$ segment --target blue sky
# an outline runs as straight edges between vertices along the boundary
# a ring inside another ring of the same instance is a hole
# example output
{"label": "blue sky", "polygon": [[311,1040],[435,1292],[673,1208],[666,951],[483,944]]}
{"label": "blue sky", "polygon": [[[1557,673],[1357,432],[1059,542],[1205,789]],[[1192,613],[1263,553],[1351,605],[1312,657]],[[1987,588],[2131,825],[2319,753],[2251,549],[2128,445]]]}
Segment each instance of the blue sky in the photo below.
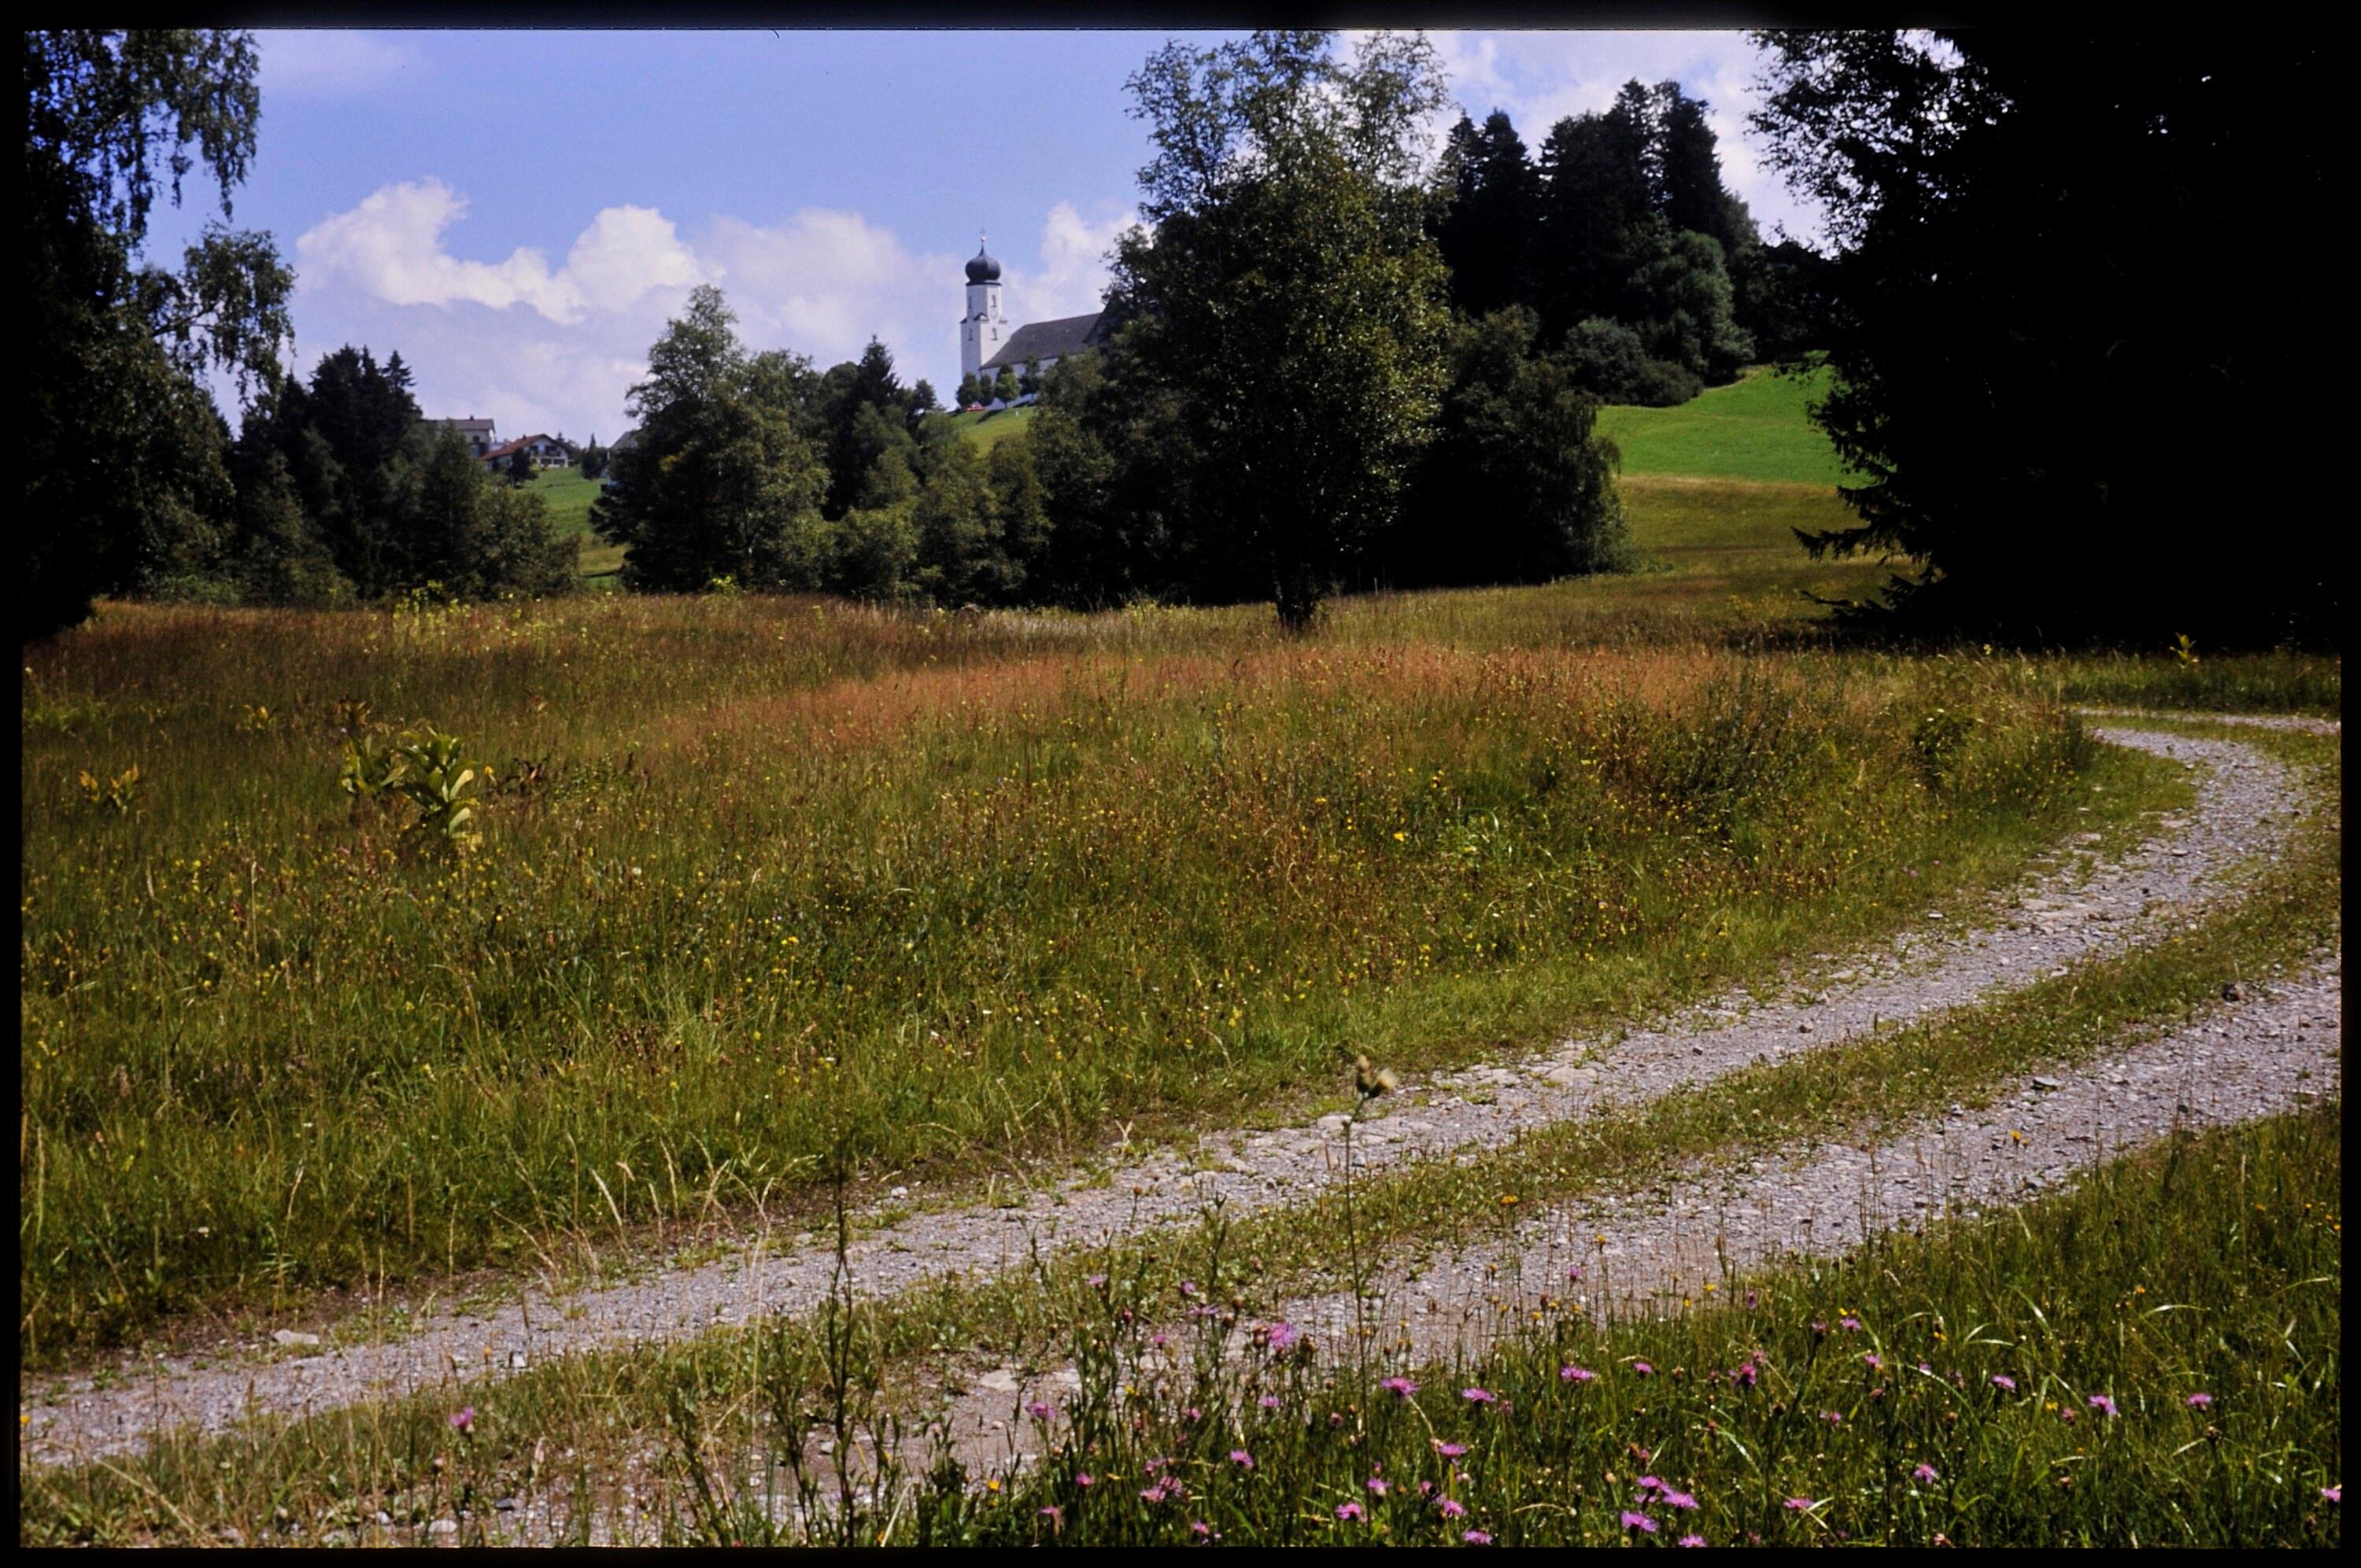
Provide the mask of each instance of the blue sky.
{"label": "blue sky", "polygon": [[[259,153],[234,207],[236,225],[270,230],[300,277],[294,316],[300,365],[347,341],[404,355],[429,414],[491,414],[505,433],[618,434],[649,344],[697,281],[723,287],[751,343],[804,351],[823,366],[853,356],[873,333],[891,346],[906,378],[928,377],[947,397],[957,380],[962,260],[987,229],[1016,323],[1096,309],[1106,247],[1130,219],[1146,145],[1122,83],[1167,34],[1135,32],[268,32],[261,35],[263,107]],[[1742,126],[1755,68],[1753,48],[1737,33],[1433,33],[1460,104],[1477,115],[1506,107],[1532,146],[1560,115],[1604,106],[1624,79],[1675,80],[1712,104],[1728,180],[1763,221],[1809,238],[1817,226],[1756,160]],[[210,187],[194,187],[184,212],[159,214],[150,247],[167,256],[214,210]]]}

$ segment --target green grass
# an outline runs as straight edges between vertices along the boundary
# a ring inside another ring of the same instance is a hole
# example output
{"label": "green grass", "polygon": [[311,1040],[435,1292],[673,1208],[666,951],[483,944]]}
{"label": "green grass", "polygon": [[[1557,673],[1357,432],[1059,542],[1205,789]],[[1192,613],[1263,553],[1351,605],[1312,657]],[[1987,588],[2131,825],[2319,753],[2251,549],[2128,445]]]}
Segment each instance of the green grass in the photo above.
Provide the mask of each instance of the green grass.
{"label": "green grass", "polygon": [[[1212,1237],[1159,1233],[1101,1253],[1061,1255],[1041,1277],[948,1282],[859,1310],[842,1387],[867,1421],[883,1419],[934,1360],[979,1354],[1048,1366],[1074,1353],[1073,1332],[1105,1303],[1085,1277],[1104,1272],[1142,1304],[1172,1300],[1183,1277],[1246,1298],[1247,1309],[1344,1277],[1348,1234],[1378,1251],[1477,1238],[1500,1221],[1495,1193],[1510,1189],[1536,1202],[1624,1186],[1632,1172],[1709,1155],[1726,1158],[1969,1101],[2040,1064],[2175,1022],[2230,978],[2257,976],[2295,962],[2337,931],[2339,751],[2333,740],[2242,732],[2302,767],[2316,810],[2301,826],[2295,852],[2257,872],[2235,900],[2158,946],[2086,964],[2014,998],[1865,1043],[1741,1074],[1699,1091],[1526,1138],[1463,1171],[1398,1171],[1362,1187],[1354,1234],[1330,1201],[1228,1226],[1220,1261],[1206,1256]],[[185,1539],[224,1524],[258,1531],[281,1505],[311,1530],[361,1523],[380,1505],[422,1521],[451,1508],[464,1486],[488,1497],[571,1475],[601,1497],[614,1469],[672,1420],[675,1455],[772,1442],[757,1417],[779,1399],[807,1409],[832,1380],[816,1321],[796,1318],[759,1332],[722,1331],[692,1343],[570,1357],[513,1378],[207,1441],[173,1438],[126,1466],[33,1474],[21,1528],[26,1541]],[[482,1442],[456,1442],[442,1418],[461,1398],[478,1408]],[[686,1488],[659,1475],[657,1508],[682,1503]],[[1661,1333],[1637,1351],[1685,1365],[1712,1365],[1667,1354]],[[1847,1288],[1833,1292],[1866,1318],[1876,1295]],[[2244,1431],[2231,1461],[2271,1456]],[[1908,1318],[1891,1309],[1868,1321],[1881,1333]],[[1165,1315],[1153,1307],[1136,1320],[1151,1326]],[[2255,1180],[2278,1179],[2258,1157]],[[983,1513],[959,1528],[989,1529]]]}
{"label": "green grass", "polygon": [[1831,488],[1843,481],[1844,472],[1828,439],[1806,417],[1806,405],[1826,394],[1829,374],[1824,367],[1805,375],[1789,375],[1757,367],[1732,385],[1708,389],[1686,404],[1662,409],[1611,404],[1600,411],[1599,428],[1620,446],[1625,475],[1678,476]]}
{"label": "green grass", "polygon": [[[1462,649],[1418,635],[1421,601],[1391,606],[1389,642],[1282,642],[1224,614],[961,620],[755,599],[589,601],[395,615],[121,609],[30,661],[25,704],[22,1005],[29,1182],[19,1344],[36,1361],[134,1334],[170,1312],[383,1277],[496,1266],[607,1212],[594,1172],[642,1171],[616,1196],[642,1222],[669,1219],[709,1191],[792,1193],[840,1135],[874,1168],[938,1168],[1087,1147],[1115,1121],[1227,1114],[1323,1072],[1337,1038],[1435,1060],[1701,989],[1843,932],[1872,933],[1919,903],[1921,865],[2005,867],[2059,825],[2089,753],[2042,685],[2006,662],[1960,670],[1844,657],[1776,666],[1708,650]],[[459,732],[500,780],[481,801],[482,852],[456,861],[336,794],[342,703]],[[1938,759],[1916,727],[1938,706],[1986,720]],[[88,805],[77,779],[142,769],[129,813]]]}
{"label": "green grass", "polygon": [[1038,404],[1028,405],[986,412],[961,412],[943,415],[968,440],[987,452],[1002,439],[1025,428],[1037,414]]}
{"label": "green grass", "polygon": [[2199,654],[2191,663],[2159,648],[2151,653],[2103,652],[2062,655],[2055,661],[2067,693],[2079,701],[2100,705],[2207,712],[2276,712],[2336,717],[2341,714],[2341,655],[2283,651],[2256,653]]}
{"label": "green grass", "polygon": [[603,489],[601,481],[584,477],[578,467],[543,468],[526,488],[542,496],[555,532],[561,534],[576,535],[588,534],[590,527],[589,510]]}
{"label": "green grass", "polygon": [[[2322,1489],[2340,1485],[2341,1135],[2334,1104],[2300,1116],[2176,1142],[2019,1212],[1885,1238],[1833,1266],[1724,1280],[1723,1306],[1602,1331],[1561,1310],[1523,1342],[1477,1363],[1424,1368],[1409,1398],[1283,1357],[1247,1372],[1183,1373],[1116,1407],[1113,1390],[1137,1334],[1106,1309],[1088,1322],[1074,1431],[1038,1466],[985,1492],[937,1481],[914,1508],[905,1539],[984,1543],[1182,1544],[1202,1522],[1230,1544],[1491,1541],[1505,1545],[1603,1545],[1696,1535],[1708,1544],[2338,1545],[2340,1511]],[[697,1510],[703,1540],[768,1537],[761,1520],[719,1504]]]}

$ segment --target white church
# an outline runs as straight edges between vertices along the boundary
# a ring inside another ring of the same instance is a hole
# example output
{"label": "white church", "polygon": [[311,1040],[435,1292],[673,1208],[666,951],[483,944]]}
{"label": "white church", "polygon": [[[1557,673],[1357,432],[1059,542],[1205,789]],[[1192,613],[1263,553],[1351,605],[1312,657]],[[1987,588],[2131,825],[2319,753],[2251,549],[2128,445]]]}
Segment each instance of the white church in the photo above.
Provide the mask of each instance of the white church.
{"label": "white church", "polygon": [[980,244],[978,254],[966,262],[966,312],[961,323],[962,374],[991,381],[1004,367],[1021,376],[1028,366],[1044,372],[1060,359],[1100,343],[1104,312],[1027,324],[1010,330],[1003,310],[1000,291],[1001,266]]}

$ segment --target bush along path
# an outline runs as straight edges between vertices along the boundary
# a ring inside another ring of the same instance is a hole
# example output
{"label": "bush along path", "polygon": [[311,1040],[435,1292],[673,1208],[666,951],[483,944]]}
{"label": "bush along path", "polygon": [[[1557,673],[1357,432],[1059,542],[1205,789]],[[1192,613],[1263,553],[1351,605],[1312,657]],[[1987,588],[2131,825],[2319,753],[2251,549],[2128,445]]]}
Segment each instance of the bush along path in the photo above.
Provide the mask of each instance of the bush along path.
{"label": "bush along path", "polygon": [[[1354,1161],[1363,1177],[1501,1145],[1523,1135],[2004,995],[2080,961],[2153,940],[2221,890],[2237,868],[2284,854],[2302,801],[2291,769],[2257,749],[2235,742],[2108,727],[2100,738],[2181,762],[2195,775],[2195,805],[2122,861],[2094,867],[2081,846],[2068,846],[2070,863],[2024,883],[1986,924],[1937,921],[1829,972],[1800,999],[1754,1006],[1735,995],[1617,1040],[1578,1041],[1521,1062],[1440,1075],[1379,1102],[1391,1112],[1356,1126]],[[765,1237],[739,1256],[561,1297],[529,1287],[502,1307],[428,1318],[397,1341],[297,1346],[225,1365],[169,1357],[87,1376],[28,1379],[20,1396],[20,1457],[32,1464],[67,1464],[143,1449],[149,1433],[177,1427],[220,1432],[248,1416],[284,1420],[508,1372],[580,1351],[686,1340],[719,1326],[812,1310],[829,1296],[838,1260],[827,1244],[803,1236],[774,1252]],[[1187,1154],[1159,1153],[1042,1191],[1023,1206],[957,1208],[883,1223],[852,1244],[847,1262],[860,1293],[876,1298],[950,1277],[986,1277],[1028,1268],[1044,1254],[1193,1223],[1216,1202],[1233,1218],[1307,1202],[1336,1186],[1341,1115],[1272,1133],[1211,1133]]]}

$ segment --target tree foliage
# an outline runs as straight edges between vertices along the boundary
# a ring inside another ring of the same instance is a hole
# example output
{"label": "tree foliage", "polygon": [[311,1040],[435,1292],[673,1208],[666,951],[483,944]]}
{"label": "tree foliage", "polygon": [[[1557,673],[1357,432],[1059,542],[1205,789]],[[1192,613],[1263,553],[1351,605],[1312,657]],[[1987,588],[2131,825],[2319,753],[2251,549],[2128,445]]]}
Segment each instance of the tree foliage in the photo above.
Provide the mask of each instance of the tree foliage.
{"label": "tree foliage", "polygon": [[1271,596],[1283,626],[1302,629],[1355,550],[1391,520],[1404,476],[1430,425],[1442,380],[1444,265],[1424,231],[1417,173],[1421,122],[1444,102],[1442,80],[1425,39],[1374,34],[1347,63],[1334,59],[1325,34],[1267,32],[1210,50],[1168,43],[1128,83],[1157,154],[1141,174],[1148,224],[1118,243],[1115,286],[1136,311],[1128,348],[1175,397],[1199,451],[1220,455],[1196,477],[1207,565],[1224,563],[1241,591],[1251,582]]}
{"label": "tree foliage", "polygon": [[1613,486],[1614,447],[1594,429],[1598,400],[1584,390],[1568,362],[1541,350],[1539,322],[1531,311],[1514,306],[1455,328],[1450,347],[1451,373],[1433,444],[1420,466],[1410,502],[1379,556],[1386,580],[1420,586],[1532,581],[1617,569],[1628,555],[1625,520]]}
{"label": "tree foliage", "polygon": [[[1810,539],[1815,550],[1892,552],[1920,568],[1887,594],[1887,609],[1911,626],[2048,640],[2122,635],[2161,642],[2177,631],[2240,639],[2331,635],[2336,594],[2322,553],[2229,549],[2224,530],[2258,512],[2304,524],[2327,504],[2301,465],[2328,450],[2320,349],[2253,296],[2254,228],[2233,215],[2317,212],[2327,185],[2325,138],[2314,133],[2326,86],[2319,47],[2168,31],[2135,37],[2056,29],[2040,35],[1803,32],[1763,35],[1770,93],[1758,117],[1773,165],[1827,206],[1840,245],[1825,282],[1835,304],[1828,346],[1838,380],[1820,418],[1861,481],[1845,491],[1860,524]],[[2226,460],[2223,444],[2267,428],[2295,472]],[[2257,126],[2288,124],[2258,142]]]}
{"label": "tree foliage", "polygon": [[225,214],[253,156],[259,104],[254,41],[244,32],[34,30],[23,34],[27,124],[23,230],[25,404],[19,428],[28,543],[20,602],[21,636],[43,636],[84,619],[96,594],[157,587],[206,568],[231,521],[221,421],[192,376],[206,366],[224,367],[244,384],[275,372],[291,280],[267,236],[210,225],[172,272],[145,261],[148,220],[159,187],[178,204],[187,177],[203,167],[217,183]]}
{"label": "tree foliage", "polygon": [[628,587],[658,591],[698,591],[723,578],[746,588],[808,588],[819,586],[821,507],[829,476],[805,431],[806,412],[796,394],[809,374],[807,363],[785,354],[751,355],[738,339],[731,313],[719,290],[701,285],[651,350],[648,377],[631,389],[628,408],[640,428],[636,444],[612,458],[614,483],[593,507],[594,526],[600,536],[626,546],[621,576]]}

